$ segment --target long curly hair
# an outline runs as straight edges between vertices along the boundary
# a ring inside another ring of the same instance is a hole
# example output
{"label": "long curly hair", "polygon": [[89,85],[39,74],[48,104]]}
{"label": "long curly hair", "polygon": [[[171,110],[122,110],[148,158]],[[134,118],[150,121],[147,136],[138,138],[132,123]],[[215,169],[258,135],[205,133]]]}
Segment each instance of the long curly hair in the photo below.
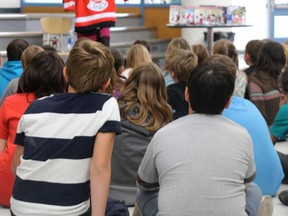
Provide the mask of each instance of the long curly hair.
{"label": "long curly hair", "polygon": [[131,122],[136,125],[144,127],[150,131],[156,131],[163,126],[171,121],[172,121],[172,111],[170,107],[167,102],[167,96],[164,79],[161,72],[160,68],[156,64],[152,63],[148,63],[135,68],[131,73],[131,74],[122,87],[120,92],[120,96],[118,100],[121,111],[121,117]]}

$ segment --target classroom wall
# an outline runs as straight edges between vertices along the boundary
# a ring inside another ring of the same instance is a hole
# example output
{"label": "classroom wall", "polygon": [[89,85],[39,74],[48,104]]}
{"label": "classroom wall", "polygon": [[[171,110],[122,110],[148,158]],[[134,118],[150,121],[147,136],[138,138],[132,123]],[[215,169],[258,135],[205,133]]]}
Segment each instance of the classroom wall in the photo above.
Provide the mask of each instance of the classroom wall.
{"label": "classroom wall", "polygon": [[[169,38],[180,37],[181,35],[181,29],[175,29],[167,28],[166,25],[169,21],[169,7],[164,8],[146,7],[144,10],[144,25],[147,26],[156,26],[157,28],[157,38]],[[62,7],[41,7],[37,6],[33,7],[27,7],[27,6],[22,8],[22,12],[25,13],[63,13],[64,11]],[[140,14],[141,12],[139,7],[117,7],[116,10],[117,13],[133,13]]]}
{"label": "classroom wall", "polygon": [[[268,37],[269,21],[269,14],[268,10],[267,5],[268,0],[259,0],[255,1],[251,0],[202,0],[201,5],[224,5],[222,6],[231,5],[240,5],[246,7],[246,23],[253,25],[252,27],[238,28],[214,28],[213,30],[214,32],[219,31],[232,31],[236,33],[234,43],[238,50],[244,50],[246,44],[249,40],[256,39],[263,39]],[[204,44],[204,31],[208,31],[205,29],[182,29],[181,34],[184,38],[188,40],[191,44],[195,44],[199,43]],[[200,4],[198,0],[182,0],[182,5],[188,5],[197,6]]]}
{"label": "classroom wall", "polygon": [[20,0],[0,0],[1,4],[0,2],[0,8],[20,8]]}

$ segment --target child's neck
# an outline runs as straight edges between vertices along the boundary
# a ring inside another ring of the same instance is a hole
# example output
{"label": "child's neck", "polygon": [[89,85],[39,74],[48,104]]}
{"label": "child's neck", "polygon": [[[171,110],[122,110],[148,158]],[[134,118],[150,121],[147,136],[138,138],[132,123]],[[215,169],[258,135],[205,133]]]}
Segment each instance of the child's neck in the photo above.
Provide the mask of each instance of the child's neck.
{"label": "child's neck", "polygon": [[77,92],[74,88],[69,85],[68,88],[67,92],[70,93],[77,93]]}

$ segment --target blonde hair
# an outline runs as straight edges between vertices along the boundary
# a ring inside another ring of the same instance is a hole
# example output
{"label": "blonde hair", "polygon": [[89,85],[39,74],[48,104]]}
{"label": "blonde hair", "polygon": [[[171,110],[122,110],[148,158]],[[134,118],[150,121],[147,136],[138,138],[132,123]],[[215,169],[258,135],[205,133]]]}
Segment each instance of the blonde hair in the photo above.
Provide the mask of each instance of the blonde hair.
{"label": "blonde hair", "polygon": [[193,51],[185,50],[175,50],[168,53],[167,52],[166,64],[165,69],[174,72],[178,81],[181,82],[185,82],[187,81],[189,76],[192,71],[198,64],[198,59],[196,55]]}
{"label": "blonde hair", "polygon": [[173,54],[174,50],[186,50],[191,51],[193,52],[192,48],[188,41],[186,39],[179,37],[175,37],[177,38],[172,39],[168,45],[165,55],[165,70],[168,70],[168,71],[166,71],[166,75],[169,74],[169,69],[170,66],[167,65],[167,63]]}
{"label": "blonde hair", "polygon": [[134,68],[142,64],[149,63],[153,62],[152,61],[152,59],[147,49],[147,48],[140,44],[134,44],[128,51],[126,61],[126,66],[132,68]]}
{"label": "blonde hair", "polygon": [[[165,82],[160,69],[156,64],[152,63],[147,63],[136,68],[132,71],[129,77],[125,82],[120,92],[120,96],[118,100],[121,108],[121,116],[136,125],[139,125],[151,131],[156,131],[163,126],[168,123],[172,120],[172,111],[170,107],[167,102],[167,95],[166,91]],[[137,110],[136,114],[131,115],[131,112],[135,111]]]}
{"label": "blonde hair", "polygon": [[236,48],[232,42],[230,40],[226,39],[222,39],[217,41],[216,41],[213,46],[213,54],[220,54],[225,55],[232,59],[233,61],[237,67],[238,69],[238,52]]}
{"label": "blonde hair", "polygon": [[21,56],[21,61],[23,69],[25,69],[34,57],[39,53],[45,50],[41,47],[37,45],[31,45],[27,47],[23,52]]}
{"label": "blonde hair", "polygon": [[168,45],[167,49],[167,53],[168,52],[172,50],[180,50],[178,49],[185,50],[192,50],[192,49],[189,43],[186,39],[179,37],[175,37],[177,38],[172,39]]}
{"label": "blonde hair", "polygon": [[69,85],[74,88],[78,92],[95,92],[99,91],[108,80],[113,76],[114,70],[114,59],[109,49],[102,44],[91,40],[83,40],[79,45],[74,47],[70,52],[66,65],[67,72]]}

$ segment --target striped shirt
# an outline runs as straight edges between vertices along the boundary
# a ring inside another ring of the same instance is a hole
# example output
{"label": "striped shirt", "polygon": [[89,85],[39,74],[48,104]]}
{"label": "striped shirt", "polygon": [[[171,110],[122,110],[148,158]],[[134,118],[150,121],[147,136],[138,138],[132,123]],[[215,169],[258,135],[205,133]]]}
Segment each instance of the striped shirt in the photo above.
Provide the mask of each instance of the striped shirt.
{"label": "striped shirt", "polygon": [[279,103],[281,94],[280,93],[278,89],[277,82],[277,81],[263,72],[257,72],[259,73],[254,72],[249,78],[249,82],[248,86],[250,99],[256,106],[259,110],[265,119],[268,126],[272,125],[272,124],[277,113],[279,109]]}
{"label": "striped shirt", "polygon": [[68,215],[66,216],[80,215],[86,212],[90,206],[90,176],[89,171],[93,150],[94,143],[97,132],[111,132],[120,133],[121,131],[119,110],[117,102],[114,98],[106,94],[96,93],[81,94],[81,93],[73,94],[57,94],[37,100],[26,111],[19,123],[15,143],[24,146],[24,153],[21,159],[21,163],[17,169],[16,176],[11,203],[11,209],[14,214],[18,216],[45,215]]}

